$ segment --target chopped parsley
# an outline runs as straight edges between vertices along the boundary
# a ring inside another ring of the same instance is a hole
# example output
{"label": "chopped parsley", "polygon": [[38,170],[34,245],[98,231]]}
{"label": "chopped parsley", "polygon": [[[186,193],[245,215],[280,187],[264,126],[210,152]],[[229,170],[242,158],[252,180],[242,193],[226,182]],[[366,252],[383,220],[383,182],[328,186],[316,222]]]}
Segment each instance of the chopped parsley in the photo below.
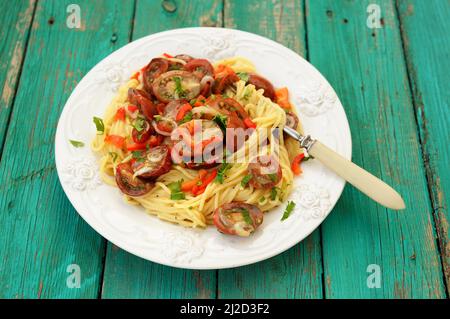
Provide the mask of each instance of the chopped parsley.
{"label": "chopped parsley", "polygon": [[104,123],[102,119],[94,116],[93,119],[93,121],[96,127],[98,133],[99,131],[101,135],[102,134],[104,133]]}
{"label": "chopped parsley", "polygon": [[244,177],[241,182],[241,186],[243,187],[247,187],[245,186],[249,183],[250,179],[251,181],[252,175],[251,174],[244,176]]}
{"label": "chopped parsley", "polygon": [[268,174],[268,175],[272,182],[275,182],[277,180],[278,176],[277,174],[273,173],[272,174]]}
{"label": "chopped parsley", "polygon": [[264,202],[266,200],[265,196],[262,196],[259,200],[260,203]]}
{"label": "chopped parsley", "polygon": [[113,162],[115,162],[117,160],[118,156],[119,155],[115,152],[109,152],[109,154],[112,158]]}
{"label": "chopped parsley", "polygon": [[186,112],[186,114],[180,122],[179,124],[181,124],[191,121],[193,118],[193,113],[189,111],[187,114]]}
{"label": "chopped parsley", "polygon": [[175,91],[178,95],[179,97],[183,97],[185,96],[185,92],[182,87],[181,78],[182,77],[173,77],[173,79],[175,83]]}
{"label": "chopped parsley", "polygon": [[156,122],[157,120],[157,122],[162,120],[162,116],[160,115],[154,115],[153,118]]}
{"label": "chopped parsley", "polygon": [[249,78],[249,74],[245,72],[238,72],[236,73],[237,75],[242,81],[247,82],[248,82]]}
{"label": "chopped parsley", "polygon": [[143,117],[139,117],[133,122],[132,126],[139,132],[143,131],[145,128],[146,121],[145,120]]}
{"label": "chopped parsley", "polygon": [[291,201],[289,201],[287,205],[285,210],[281,219],[281,221],[283,221],[289,217],[296,205],[295,202]]}
{"label": "chopped parsley", "polygon": [[271,194],[270,198],[271,200],[275,200],[278,194],[278,192],[279,188],[277,187],[273,187],[271,190]]}
{"label": "chopped parsley", "polygon": [[227,121],[227,117],[220,114],[218,114],[214,116],[213,121],[217,124],[218,124],[220,128],[224,131],[226,131],[227,124],[226,126]]}
{"label": "chopped parsley", "polygon": [[232,166],[228,163],[222,163],[221,167],[218,170],[217,175],[215,179],[215,181],[219,182],[221,185],[224,181],[224,176],[225,172]]}
{"label": "chopped parsley", "polygon": [[82,147],[85,145],[83,142],[74,140],[69,140],[69,141],[73,146],[77,148]]}
{"label": "chopped parsley", "polygon": [[242,215],[244,219],[244,220],[247,224],[252,225],[253,223],[252,219],[251,219],[249,211],[246,209],[242,209]]}
{"label": "chopped parsley", "polygon": [[174,200],[178,200],[185,199],[185,195],[181,190],[181,184],[183,181],[184,180],[180,180],[176,182],[173,182],[167,185],[171,192],[170,199]]}
{"label": "chopped parsley", "polygon": [[136,161],[137,162],[143,162],[145,161],[145,157],[143,157],[142,151],[132,151],[132,156]]}
{"label": "chopped parsley", "polygon": [[246,100],[248,100],[250,98],[251,92],[248,92],[250,91],[246,88],[245,94],[243,95],[243,99]]}

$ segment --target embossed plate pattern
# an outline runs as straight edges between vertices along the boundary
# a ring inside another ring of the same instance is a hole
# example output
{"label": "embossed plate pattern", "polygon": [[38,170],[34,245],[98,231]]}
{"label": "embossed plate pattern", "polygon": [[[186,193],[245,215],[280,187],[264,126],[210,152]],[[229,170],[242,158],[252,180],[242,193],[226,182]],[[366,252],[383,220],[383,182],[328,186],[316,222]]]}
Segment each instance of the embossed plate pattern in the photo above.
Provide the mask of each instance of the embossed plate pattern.
{"label": "embossed plate pattern", "polygon": [[[101,116],[121,85],[137,70],[147,64],[150,59],[164,52],[173,53],[184,53],[213,60],[239,55],[251,59],[255,64],[259,73],[271,80],[276,87],[287,86],[291,95],[291,99],[299,111],[305,132],[317,138],[347,158],[351,158],[351,136],[345,112],[332,87],[314,67],[294,52],[275,42],[253,34],[229,29],[207,28],[187,28],[168,31],[148,36],[133,42],[116,51],[100,62],[82,79],[69,98],[59,120],[55,143],[55,156],[58,173],[63,189],[79,214],[99,233],[114,244],[140,257],[163,264],[181,268],[200,269],[213,269],[235,267],[260,261],[281,253],[302,240],[318,227],[330,212],[340,196],[345,182],[316,161],[308,161],[302,165],[304,173],[295,180],[295,187],[290,199],[297,203],[295,210],[287,220],[280,222],[285,205],[266,214],[262,227],[251,238],[238,238],[220,234],[212,226],[205,230],[188,229],[161,221],[155,217],[147,215],[141,207],[134,207],[124,203],[118,189],[104,184],[99,177],[97,159],[88,146],[95,133],[92,116]],[[76,149],[69,143],[70,139],[83,141],[87,146]]]}

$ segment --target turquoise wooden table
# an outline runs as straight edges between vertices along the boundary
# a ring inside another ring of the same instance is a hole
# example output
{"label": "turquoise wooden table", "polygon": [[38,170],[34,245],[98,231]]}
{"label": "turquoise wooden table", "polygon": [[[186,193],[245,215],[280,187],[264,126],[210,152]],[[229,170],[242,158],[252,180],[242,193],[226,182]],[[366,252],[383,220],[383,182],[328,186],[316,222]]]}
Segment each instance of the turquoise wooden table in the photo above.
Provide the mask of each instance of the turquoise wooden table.
{"label": "turquoise wooden table", "polygon": [[[153,1],[139,0],[23,0],[15,2],[0,0],[0,296],[4,298],[356,298],[447,298],[449,293],[450,271],[449,207],[450,201],[450,0],[297,0],[293,1],[227,0]],[[334,210],[321,227],[301,243],[278,256],[250,266],[220,271],[194,271],[171,268],[137,258],[107,242],[80,218],[67,199],[59,183],[54,162],[54,137],[58,118],[69,95],[85,73],[104,57],[132,40],[160,31],[187,26],[210,26],[235,28],[259,34],[278,41],[306,58],[324,74],[336,90],[346,110],[352,132],[354,161],[385,180],[403,194],[407,208],[404,212],[396,213],[379,206],[348,185]],[[81,22],[78,28],[66,23],[73,10],[70,4],[79,5]]]}

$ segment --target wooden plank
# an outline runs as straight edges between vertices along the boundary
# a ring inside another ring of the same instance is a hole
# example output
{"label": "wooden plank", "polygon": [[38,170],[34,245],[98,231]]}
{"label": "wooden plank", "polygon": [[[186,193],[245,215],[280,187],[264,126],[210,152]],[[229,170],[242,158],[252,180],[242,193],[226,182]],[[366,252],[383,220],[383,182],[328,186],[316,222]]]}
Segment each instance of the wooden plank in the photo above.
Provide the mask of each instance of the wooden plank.
{"label": "wooden plank", "polygon": [[[218,298],[322,298],[322,274],[320,236],[319,230],[315,232],[304,241],[286,252],[268,260],[244,267],[219,271]],[[225,5],[225,26],[256,33],[275,40],[298,52],[302,56],[306,55],[305,42],[305,31],[303,11],[303,1],[260,1],[256,0],[248,1],[226,0]]]}
{"label": "wooden plank", "polygon": [[[146,261],[125,252],[109,243],[107,252],[102,294],[102,298],[214,298],[216,294],[216,271],[195,271],[173,268]],[[161,1],[144,1],[138,0],[137,2],[133,36],[133,40],[157,32],[174,28],[194,26],[222,26],[222,1],[200,1],[196,0],[188,1],[175,1],[175,8],[162,6]],[[153,13],[149,19],[149,12]]]}
{"label": "wooden plank", "polygon": [[0,16],[0,24],[2,28],[0,31],[0,95],[0,155],[2,152],[5,135],[7,128],[12,106],[23,61],[24,51],[26,46],[35,6],[35,1],[27,1],[23,0],[19,1],[14,5],[11,5],[9,1],[3,0],[0,3],[0,10],[2,13]]}
{"label": "wooden plank", "polygon": [[103,283],[102,298],[156,298],[160,299],[167,298],[174,299],[185,298],[189,299],[196,298],[214,298],[216,281],[215,271],[196,271],[184,270],[161,265],[142,259],[132,255],[112,244],[108,243],[106,262],[106,266]]}
{"label": "wooden plank", "polygon": [[449,227],[450,213],[449,209],[450,197],[450,173],[448,169],[450,161],[450,149],[448,145],[450,138],[450,73],[450,44],[448,32],[450,28],[450,1],[419,1],[398,1],[398,7],[403,39],[411,84],[412,84],[415,109],[417,120],[419,124],[425,166],[430,187],[437,232],[448,291],[450,294],[450,250]]}
{"label": "wooden plank", "polygon": [[[407,209],[402,212],[390,211],[376,204],[348,185],[339,204],[323,226],[322,239],[326,298],[440,298],[445,296],[438,250],[433,225],[431,204],[429,198],[406,70],[398,23],[393,2],[389,0],[339,1],[323,0],[319,1],[307,1],[308,15],[308,42],[310,59],[323,73],[335,88],[345,107],[352,131],[353,143],[353,160],[398,189],[405,199]],[[372,29],[366,25],[368,4],[378,4],[381,9],[381,29]],[[368,276],[375,272],[368,266],[374,264],[380,266],[381,288],[369,288],[367,281],[374,283]],[[422,22],[414,27],[422,27]]]}
{"label": "wooden plank", "polygon": [[[3,155],[0,164],[0,222],[2,229],[0,244],[0,297],[5,298],[88,298],[97,297],[100,286],[104,240],[79,217],[70,204],[59,184],[54,164],[54,137],[58,119],[65,102],[80,78],[102,58],[128,41],[133,9],[130,1],[112,0],[97,1],[79,0],[82,21],[80,29],[69,29],[66,25],[67,7],[72,1],[40,1],[37,6],[21,78],[16,97]],[[66,283],[69,276],[67,269],[70,264],[77,264],[81,269],[80,288],[69,288]]]}

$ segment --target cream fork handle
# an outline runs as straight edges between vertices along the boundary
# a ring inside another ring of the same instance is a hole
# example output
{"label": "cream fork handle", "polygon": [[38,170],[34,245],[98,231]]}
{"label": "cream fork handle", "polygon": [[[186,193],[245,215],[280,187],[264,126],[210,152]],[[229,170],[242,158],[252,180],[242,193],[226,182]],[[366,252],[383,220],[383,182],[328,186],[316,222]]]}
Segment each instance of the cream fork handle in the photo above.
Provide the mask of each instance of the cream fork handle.
{"label": "cream fork handle", "polygon": [[386,207],[397,210],[405,209],[405,204],[401,196],[391,187],[384,182],[365,170],[343,157],[320,142],[316,140],[311,146],[308,153],[321,162],[327,167],[336,173],[362,192],[375,201]]}

